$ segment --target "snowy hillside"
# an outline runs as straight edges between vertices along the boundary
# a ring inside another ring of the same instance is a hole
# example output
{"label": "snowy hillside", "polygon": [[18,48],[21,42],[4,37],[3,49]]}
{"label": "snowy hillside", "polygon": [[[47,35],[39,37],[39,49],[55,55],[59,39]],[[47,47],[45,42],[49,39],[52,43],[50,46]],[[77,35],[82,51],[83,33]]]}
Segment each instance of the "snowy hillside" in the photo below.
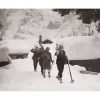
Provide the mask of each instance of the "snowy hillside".
{"label": "snowy hillside", "polygon": [[89,31],[88,30],[87,25],[83,24],[82,21],[77,19],[78,17],[79,16],[72,13],[63,17],[61,17],[61,15],[56,12],[55,12],[50,9],[7,9],[5,10],[5,14],[7,21],[7,27],[5,33],[5,39],[8,45],[12,52],[19,51],[19,48],[21,52],[23,51],[27,52],[25,51],[29,52],[30,48],[31,49],[36,43],[37,45],[38,37],[40,34],[43,36],[43,40],[49,38],[47,39],[53,40],[54,43],[58,38],[60,38],[62,39],[68,36],[86,35]]}
{"label": "snowy hillside", "polygon": [[[64,15],[66,16],[61,17],[61,15],[57,12],[52,11],[52,9],[7,9],[5,10],[6,14],[7,23],[6,36],[8,38],[21,39],[25,39],[33,37],[36,37],[40,35],[40,34],[46,37],[58,37],[62,38],[68,36],[84,36],[89,35],[89,31],[93,29],[94,31],[95,29],[94,24],[84,24],[81,22],[83,21],[78,19],[79,16],[74,13],[70,13],[69,15]],[[96,33],[92,35],[94,35],[97,33],[95,32]]]}
{"label": "snowy hillside", "polygon": [[11,37],[16,38],[28,39],[26,38],[36,37],[40,35],[41,34],[46,36],[47,35],[52,34],[53,36],[53,30],[52,32],[48,30],[50,30],[55,29],[59,27],[60,23],[62,22],[62,18],[61,17],[57,12],[53,12],[52,10],[48,9],[47,10],[43,9],[29,9],[15,10],[11,9],[13,10],[8,11],[10,10],[6,10],[7,12],[5,13],[8,13],[7,22],[8,20],[8,26],[9,24],[7,31],[6,30],[7,38]]}

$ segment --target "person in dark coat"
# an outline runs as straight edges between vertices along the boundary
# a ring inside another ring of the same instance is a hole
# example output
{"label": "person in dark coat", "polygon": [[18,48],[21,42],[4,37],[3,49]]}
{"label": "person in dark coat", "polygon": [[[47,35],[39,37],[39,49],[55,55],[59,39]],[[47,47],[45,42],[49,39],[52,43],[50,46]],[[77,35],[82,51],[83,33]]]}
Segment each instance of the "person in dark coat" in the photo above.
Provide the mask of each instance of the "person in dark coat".
{"label": "person in dark coat", "polygon": [[[39,44],[42,50],[39,62],[40,62],[41,70],[41,72],[44,78],[46,77],[46,68],[48,71],[48,77],[51,77],[50,73],[51,71],[51,61],[53,63],[51,55],[50,51],[49,53],[50,49],[49,47],[47,47],[46,50],[44,48],[42,44],[42,36],[40,34],[39,39]],[[43,70],[43,74],[42,72]]]}
{"label": "person in dark coat", "polygon": [[35,47],[36,48],[31,50],[31,52],[34,54],[32,58],[33,60],[34,71],[36,72],[37,71],[37,67],[38,61],[39,51],[38,47]]}
{"label": "person in dark coat", "polygon": [[58,71],[58,75],[56,77],[59,81],[60,79],[60,83],[62,83],[62,74],[64,69],[65,59],[66,61],[65,56],[66,58],[65,51],[62,49],[64,49],[63,45],[59,45],[59,47],[55,49],[57,50],[55,54],[55,56],[57,56],[56,62]]}
{"label": "person in dark coat", "polygon": [[46,68],[48,71],[48,77],[52,77],[51,76],[50,74],[52,73],[50,73],[51,71],[51,61],[53,64],[52,56],[51,58],[51,53],[49,52],[50,48],[48,47],[47,46],[46,51],[45,49],[42,53],[42,60],[43,72],[43,76],[45,79],[46,75]]}
{"label": "person in dark coat", "polygon": [[42,62],[43,64],[43,59],[42,55],[43,49],[41,47],[39,50],[39,54],[38,52],[39,55],[38,59],[40,67],[41,67],[41,73],[43,76],[43,66]]}

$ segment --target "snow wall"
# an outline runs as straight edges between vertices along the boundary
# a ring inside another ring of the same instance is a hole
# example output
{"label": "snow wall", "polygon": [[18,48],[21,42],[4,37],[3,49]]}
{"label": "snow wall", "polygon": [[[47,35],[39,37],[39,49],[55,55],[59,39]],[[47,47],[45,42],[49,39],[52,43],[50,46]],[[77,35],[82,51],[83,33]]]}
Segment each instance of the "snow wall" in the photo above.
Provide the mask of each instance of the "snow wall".
{"label": "snow wall", "polygon": [[63,44],[64,46],[65,52],[66,50],[66,55],[68,56],[69,60],[84,60],[88,59],[86,60],[91,59],[95,59],[100,58],[100,36],[96,37],[98,36],[79,36],[75,37],[69,37],[61,39],[58,39],[57,42],[59,44]]}

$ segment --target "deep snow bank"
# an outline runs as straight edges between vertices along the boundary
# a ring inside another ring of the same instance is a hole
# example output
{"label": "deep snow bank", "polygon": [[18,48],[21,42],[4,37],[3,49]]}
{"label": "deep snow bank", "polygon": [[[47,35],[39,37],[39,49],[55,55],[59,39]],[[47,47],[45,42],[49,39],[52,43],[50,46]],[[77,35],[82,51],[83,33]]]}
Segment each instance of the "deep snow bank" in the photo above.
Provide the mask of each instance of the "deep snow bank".
{"label": "deep snow bank", "polygon": [[69,59],[74,60],[79,60],[83,59],[81,60],[88,59],[93,59],[100,58],[100,37],[90,36],[78,36],[76,37],[70,37],[59,39],[58,38],[57,43],[62,44],[63,44],[67,55],[68,55]]}
{"label": "deep snow bank", "polygon": [[9,56],[9,47],[7,46],[5,41],[1,41],[0,44],[0,62],[8,62],[8,60],[12,61],[11,60]]}

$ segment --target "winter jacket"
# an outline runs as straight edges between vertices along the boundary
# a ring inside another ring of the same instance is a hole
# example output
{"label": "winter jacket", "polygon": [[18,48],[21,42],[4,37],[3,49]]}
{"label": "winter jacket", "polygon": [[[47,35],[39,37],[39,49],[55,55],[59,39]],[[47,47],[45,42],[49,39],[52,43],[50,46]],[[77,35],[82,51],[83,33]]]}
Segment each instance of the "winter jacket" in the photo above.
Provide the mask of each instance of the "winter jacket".
{"label": "winter jacket", "polygon": [[42,64],[43,68],[51,69],[51,64],[52,60],[51,53],[46,51],[45,49],[43,52],[42,50],[41,60],[42,58]]}
{"label": "winter jacket", "polygon": [[66,57],[65,52],[63,49],[61,54],[61,52],[56,52],[55,55],[57,56],[56,63],[57,64],[65,64],[67,59],[67,55]]}
{"label": "winter jacket", "polygon": [[32,56],[33,61],[34,60],[38,60],[39,53],[38,49],[37,51],[33,49],[30,51],[35,54]]}

